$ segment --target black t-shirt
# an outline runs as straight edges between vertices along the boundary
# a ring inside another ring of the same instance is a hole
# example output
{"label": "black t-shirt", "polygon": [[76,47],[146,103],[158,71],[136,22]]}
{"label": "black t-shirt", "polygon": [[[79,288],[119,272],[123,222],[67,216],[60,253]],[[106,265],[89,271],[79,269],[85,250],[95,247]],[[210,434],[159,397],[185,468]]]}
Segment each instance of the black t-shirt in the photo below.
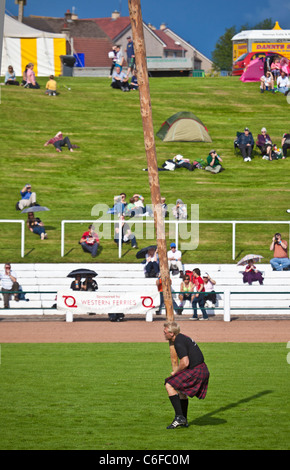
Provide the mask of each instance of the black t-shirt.
{"label": "black t-shirt", "polygon": [[186,356],[190,357],[189,358],[189,364],[188,368],[191,369],[204,362],[204,358],[202,353],[200,349],[193,339],[183,334],[179,333],[175,338],[174,345],[178,358],[181,359]]}

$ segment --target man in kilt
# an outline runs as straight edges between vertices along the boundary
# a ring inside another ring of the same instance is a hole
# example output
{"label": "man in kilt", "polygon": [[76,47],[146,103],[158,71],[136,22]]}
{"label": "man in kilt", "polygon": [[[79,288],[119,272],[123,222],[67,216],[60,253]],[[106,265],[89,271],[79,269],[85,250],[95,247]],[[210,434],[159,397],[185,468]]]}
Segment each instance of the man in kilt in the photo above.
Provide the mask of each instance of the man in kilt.
{"label": "man in kilt", "polygon": [[170,400],[175,412],[175,417],[171,424],[166,429],[174,429],[178,427],[188,427],[187,417],[188,401],[188,397],[196,397],[200,399],[204,399],[207,392],[209,377],[209,372],[204,360],[203,354],[197,344],[189,337],[181,333],[179,325],[175,322],[166,322],[164,325],[164,335],[166,340],[173,343],[179,360],[178,367],[172,372],[171,376],[165,379],[165,386]]}

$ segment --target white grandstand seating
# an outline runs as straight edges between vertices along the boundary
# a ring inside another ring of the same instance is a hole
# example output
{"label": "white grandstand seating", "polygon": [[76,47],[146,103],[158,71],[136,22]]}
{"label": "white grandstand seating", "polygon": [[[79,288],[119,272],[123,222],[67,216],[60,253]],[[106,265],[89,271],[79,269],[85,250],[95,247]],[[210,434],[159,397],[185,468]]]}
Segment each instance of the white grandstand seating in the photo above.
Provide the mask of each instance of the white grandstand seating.
{"label": "white grandstand seating", "polygon": [[[56,309],[51,308],[55,301],[56,292],[61,287],[69,288],[72,280],[66,276],[74,269],[83,268],[94,269],[98,274],[96,280],[99,287],[99,292],[130,292],[138,290],[146,294],[146,290],[155,288],[156,278],[145,278],[143,264],[123,264],[119,263],[113,264],[90,263],[50,264],[43,263],[37,264],[23,264],[19,263],[12,266],[17,274],[17,279],[24,292],[29,292],[25,295],[29,302],[23,301],[17,302],[10,300],[10,309],[4,309],[0,311],[0,316],[25,315],[55,315],[59,313]],[[264,273],[264,285],[260,286],[257,282],[251,286],[243,284],[242,277],[243,267],[239,267],[233,264],[186,264],[183,268],[191,270],[198,266],[202,274],[208,272],[216,282],[215,290],[219,293],[216,309],[208,309],[208,315],[223,314],[224,300],[224,291],[231,291],[230,298],[231,315],[236,314],[240,315],[247,314],[277,314],[284,315],[290,313],[290,271],[274,272],[269,264],[259,264],[258,268]],[[180,281],[179,275],[171,276],[173,290],[178,292],[180,288]],[[188,301],[184,307],[183,315],[192,315],[192,309]],[[0,308],[3,308],[3,300],[1,295]]]}

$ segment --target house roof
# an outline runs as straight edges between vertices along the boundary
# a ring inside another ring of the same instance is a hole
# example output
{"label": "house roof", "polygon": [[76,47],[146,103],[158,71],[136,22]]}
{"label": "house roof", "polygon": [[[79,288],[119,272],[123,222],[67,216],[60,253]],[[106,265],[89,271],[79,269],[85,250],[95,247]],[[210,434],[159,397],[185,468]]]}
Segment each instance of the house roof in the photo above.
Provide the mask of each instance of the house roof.
{"label": "house roof", "polygon": [[112,19],[111,17],[107,17],[105,18],[98,18],[90,19],[90,21],[95,22],[113,41],[117,38],[128,29],[131,25],[130,21],[130,17],[120,17],[116,19]]}
{"label": "house roof", "polygon": [[78,19],[74,20],[69,23],[63,18],[42,17],[38,16],[23,17],[23,23],[30,26],[41,30],[50,32],[59,33],[67,27],[70,32],[71,36],[76,37],[84,37],[101,38],[108,39],[108,35],[99,27],[97,23],[88,20]]}
{"label": "house roof", "polygon": [[166,46],[167,47],[164,47],[165,50],[184,51],[186,50],[180,45],[176,43],[172,38],[167,35],[165,31],[161,30],[154,30],[153,32],[159,37]]}

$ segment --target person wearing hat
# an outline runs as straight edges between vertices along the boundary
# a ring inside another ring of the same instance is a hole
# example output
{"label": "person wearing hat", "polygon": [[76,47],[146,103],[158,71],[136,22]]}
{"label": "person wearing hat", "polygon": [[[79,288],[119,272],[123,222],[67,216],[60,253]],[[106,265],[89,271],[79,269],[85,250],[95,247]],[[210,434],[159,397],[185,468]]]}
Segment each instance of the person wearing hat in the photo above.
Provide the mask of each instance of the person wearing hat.
{"label": "person wearing hat", "polygon": [[237,141],[238,147],[240,148],[244,161],[244,162],[251,161],[252,149],[253,151],[254,144],[254,140],[251,132],[250,132],[248,127],[245,127],[244,132],[239,135]]}
{"label": "person wearing hat", "polygon": [[176,204],[172,209],[173,216],[177,219],[184,220],[188,219],[187,218],[187,208],[186,206],[181,199],[177,199],[176,202]]}
{"label": "person wearing hat", "polygon": [[131,71],[132,74],[135,67],[135,55],[133,42],[131,37],[130,34],[127,38],[127,47],[126,51],[127,55],[128,73]]}
{"label": "person wearing hat", "polygon": [[282,69],[281,74],[277,79],[277,90],[282,93],[285,94],[287,94],[289,90],[290,84],[289,79],[286,73]]}
{"label": "person wearing hat", "polygon": [[32,191],[31,184],[26,184],[22,189],[20,192],[21,198],[21,200],[17,202],[16,206],[16,210],[22,210],[27,207],[34,206],[36,203],[36,193]]}
{"label": "person wearing hat", "polygon": [[222,159],[217,153],[215,150],[211,150],[208,155],[207,160],[208,165],[205,168],[205,170],[215,174],[220,172],[222,171],[222,167],[221,162],[222,164]]}
{"label": "person wearing hat", "polygon": [[183,278],[183,268],[181,260],[182,255],[181,251],[176,249],[176,245],[175,243],[171,243],[170,245],[170,249],[167,253],[169,271],[170,269],[174,270],[178,270],[180,273],[180,278]]}

